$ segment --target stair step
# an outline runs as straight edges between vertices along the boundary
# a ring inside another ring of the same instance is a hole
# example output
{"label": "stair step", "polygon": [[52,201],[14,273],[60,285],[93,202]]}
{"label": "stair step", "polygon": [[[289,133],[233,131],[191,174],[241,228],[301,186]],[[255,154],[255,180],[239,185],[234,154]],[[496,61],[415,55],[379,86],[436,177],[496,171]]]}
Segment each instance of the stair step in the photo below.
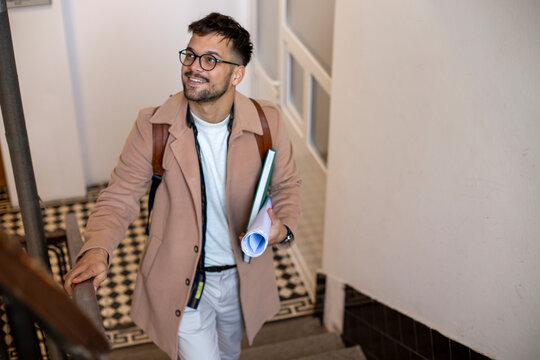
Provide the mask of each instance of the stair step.
{"label": "stair step", "polygon": [[284,360],[295,359],[304,356],[312,355],[339,349],[344,348],[344,344],[336,333],[324,333],[304,337],[296,339],[244,349],[241,354],[240,360]]}
{"label": "stair step", "polygon": [[167,354],[160,349],[154,344],[148,344],[132,346],[125,348],[116,349],[112,351],[108,354],[108,360],[113,360],[169,360]]}
{"label": "stair step", "polygon": [[346,348],[318,354],[302,357],[295,360],[367,360],[367,359],[360,347],[357,344],[357,346]]}
{"label": "stair step", "polygon": [[[290,340],[310,335],[320,334],[325,332],[318,319],[313,317],[303,317],[297,319],[278,321],[265,324],[261,329],[255,338],[252,347],[276,343],[283,341]],[[248,344],[245,335],[242,342],[242,348],[248,348]]]}

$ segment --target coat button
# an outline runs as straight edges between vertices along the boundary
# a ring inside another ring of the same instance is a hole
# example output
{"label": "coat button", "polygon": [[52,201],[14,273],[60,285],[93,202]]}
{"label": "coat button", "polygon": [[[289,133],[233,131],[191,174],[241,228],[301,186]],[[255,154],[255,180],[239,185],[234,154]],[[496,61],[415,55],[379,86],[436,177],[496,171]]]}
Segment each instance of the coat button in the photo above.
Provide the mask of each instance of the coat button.
{"label": "coat button", "polygon": [[178,308],[175,312],[175,314],[178,318],[179,316],[180,318],[181,312]]}
{"label": "coat button", "polygon": [[200,248],[196,245],[195,244],[194,249],[195,253],[198,253],[199,249]]}
{"label": "coat button", "polygon": [[190,283],[190,279],[186,279],[185,281],[186,285],[188,285],[189,287]]}

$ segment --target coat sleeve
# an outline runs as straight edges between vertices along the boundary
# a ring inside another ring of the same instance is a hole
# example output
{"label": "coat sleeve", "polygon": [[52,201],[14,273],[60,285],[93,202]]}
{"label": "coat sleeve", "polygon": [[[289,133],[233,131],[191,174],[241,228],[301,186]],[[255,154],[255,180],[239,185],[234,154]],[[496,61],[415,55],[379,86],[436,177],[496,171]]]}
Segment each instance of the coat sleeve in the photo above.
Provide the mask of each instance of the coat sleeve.
{"label": "coat sleeve", "polygon": [[261,101],[271,129],[273,150],[277,151],[269,191],[272,195],[272,201],[273,209],[282,222],[288,226],[294,234],[297,227],[300,215],[300,187],[302,182],[298,175],[292,144],[287,133],[287,129],[282,119],[279,109],[267,101]]}
{"label": "coat sleeve", "polygon": [[147,108],[140,111],[136,121],[125,143],[117,164],[113,171],[107,188],[101,192],[95,205],[91,212],[84,234],[85,243],[79,255],[92,248],[102,248],[106,250],[110,260],[113,252],[123,238],[128,226],[140,212],[140,198],[145,194],[152,176],[152,127],[149,121],[155,108]]}

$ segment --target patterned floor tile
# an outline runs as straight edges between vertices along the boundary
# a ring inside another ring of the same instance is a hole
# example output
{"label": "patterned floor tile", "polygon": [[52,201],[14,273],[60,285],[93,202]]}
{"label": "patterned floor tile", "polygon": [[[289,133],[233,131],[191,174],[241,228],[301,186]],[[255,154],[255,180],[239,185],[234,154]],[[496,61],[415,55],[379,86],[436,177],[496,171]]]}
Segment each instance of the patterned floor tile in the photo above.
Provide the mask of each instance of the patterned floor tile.
{"label": "patterned floor tile", "polygon": [[[114,348],[123,347],[150,342],[147,336],[135,326],[129,315],[138,266],[139,258],[142,253],[146,237],[144,229],[146,221],[146,196],[141,201],[141,212],[138,217],[128,229],[124,238],[114,253],[107,279],[102,283],[97,292],[97,298],[106,334]],[[288,250],[275,250],[274,255],[274,262],[276,278],[281,304],[280,312],[271,320],[279,320],[313,313],[314,307],[313,301],[296,269]],[[84,228],[89,213],[94,204],[99,192],[102,187],[92,187],[88,193],[88,198],[69,201],[64,201],[45,204],[43,211],[43,219],[46,232],[62,231],[65,227],[64,219],[67,212],[74,212],[77,217],[80,229]],[[65,244],[49,245],[48,250],[54,278],[58,283],[62,283],[61,275],[67,271],[67,250]],[[4,211],[0,211],[0,221],[9,233],[24,236],[21,218],[18,210],[7,207]],[[9,329],[3,312],[0,307],[1,326],[4,331],[7,344],[12,345],[9,335]]]}

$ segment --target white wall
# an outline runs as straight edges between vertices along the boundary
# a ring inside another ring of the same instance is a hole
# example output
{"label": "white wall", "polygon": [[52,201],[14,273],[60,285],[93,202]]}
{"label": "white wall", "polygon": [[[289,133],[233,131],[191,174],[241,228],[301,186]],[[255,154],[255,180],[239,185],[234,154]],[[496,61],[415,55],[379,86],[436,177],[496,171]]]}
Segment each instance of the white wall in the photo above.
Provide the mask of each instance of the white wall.
{"label": "white wall", "polygon": [[438,330],[447,336],[498,359],[538,359],[540,352],[540,122],[540,2],[532,0],[514,2],[481,0],[475,1],[458,0],[449,2],[385,0],[376,2],[363,0],[339,0],[336,8],[327,201],[323,269],[330,275],[344,280],[356,288]]}
{"label": "white wall", "polygon": [[[60,1],[53,1],[51,6],[44,6],[9,9],[9,15],[17,68],[30,147],[39,194],[44,201],[85,195],[85,187],[75,112],[74,101],[69,74],[66,70],[69,66],[69,59],[65,43],[64,28]],[[0,125],[2,151],[11,201],[16,205],[17,197],[5,135],[3,120]]]}
{"label": "white wall", "polygon": [[93,184],[105,181],[110,173],[139,109],[160,104],[170,95],[182,90],[178,51],[184,49],[190,37],[186,26],[214,10],[233,16],[243,24],[247,24],[247,15],[244,4],[247,0],[240,0],[224,2],[217,0],[198,2],[196,7],[192,1],[169,0],[156,2],[141,0],[108,1],[104,0],[88,0],[68,1],[64,0],[65,16],[69,19],[68,32],[73,34],[69,44],[74,65],[73,77],[78,79],[81,127],[83,134],[83,153],[87,167],[87,183]]}
{"label": "white wall", "polygon": [[[115,164],[124,141],[140,108],[161,104],[168,96],[181,90],[180,67],[177,52],[184,48],[190,38],[187,29],[189,23],[202,17],[212,11],[218,11],[232,16],[250,30],[248,19],[250,5],[247,0],[224,1],[210,0],[197,2],[196,7],[192,1],[165,0],[154,2],[139,0],[119,0],[115,1],[95,0],[54,0],[52,5],[20,9],[10,9],[9,13],[16,53],[17,63],[35,168],[43,168],[36,176],[42,200],[49,200],[84,195],[86,186],[106,181]],[[249,78],[238,89],[249,94]],[[70,138],[69,147],[59,141],[60,136]],[[75,193],[69,192],[67,188],[72,185],[78,189]],[[10,195],[16,193],[10,181]],[[9,175],[11,170],[8,162],[6,168]],[[39,124],[34,120],[39,114]],[[61,187],[56,192],[52,188]]]}

